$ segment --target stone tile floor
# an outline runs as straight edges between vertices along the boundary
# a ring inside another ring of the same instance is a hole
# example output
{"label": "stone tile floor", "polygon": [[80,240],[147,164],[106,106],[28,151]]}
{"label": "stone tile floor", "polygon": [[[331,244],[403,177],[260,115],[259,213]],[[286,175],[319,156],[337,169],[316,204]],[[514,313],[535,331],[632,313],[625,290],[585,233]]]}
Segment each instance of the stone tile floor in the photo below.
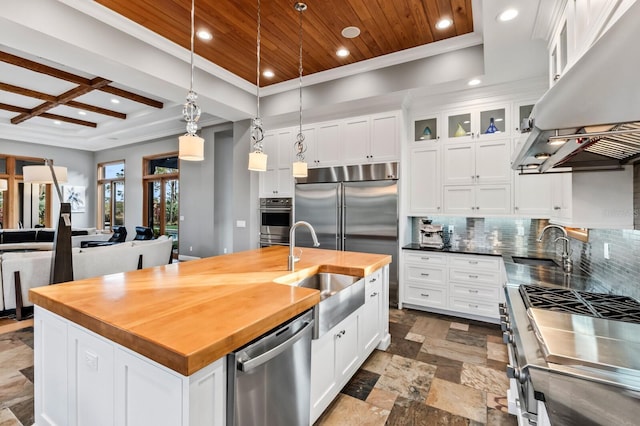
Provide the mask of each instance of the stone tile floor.
{"label": "stone tile floor", "polygon": [[[391,309],[390,316],[391,347],[385,352],[376,350],[315,424],[340,426],[365,425],[449,426],[470,425],[512,426],[517,424],[516,418],[506,413],[506,391],[508,383],[505,373],[507,358],[506,347],[502,344],[500,328],[495,325],[417,311]],[[0,367],[0,426],[32,425],[34,421],[33,392],[33,328],[24,320],[19,326],[28,328],[16,330],[17,326],[0,324]]]}
{"label": "stone tile floor", "polygon": [[391,347],[385,352],[376,350],[365,363],[316,423],[316,426],[389,425],[398,426],[467,425],[516,426],[517,419],[506,412],[506,393],[508,382],[505,372],[507,357],[506,347],[502,342],[500,328],[496,325],[412,310],[391,309],[390,316]]}

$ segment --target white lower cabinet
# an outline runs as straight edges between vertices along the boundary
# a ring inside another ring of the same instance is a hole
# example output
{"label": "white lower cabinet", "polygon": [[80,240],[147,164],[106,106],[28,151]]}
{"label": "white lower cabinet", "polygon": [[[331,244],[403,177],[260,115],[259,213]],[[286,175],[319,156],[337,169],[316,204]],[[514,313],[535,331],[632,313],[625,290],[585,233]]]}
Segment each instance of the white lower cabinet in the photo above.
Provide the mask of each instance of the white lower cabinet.
{"label": "white lower cabinet", "polygon": [[226,367],[225,358],[220,359],[189,376],[184,376],[122,346],[37,306],[35,310],[34,342],[35,356],[35,418],[37,426],[52,425],[112,425],[221,426],[225,424],[226,382]]}
{"label": "white lower cabinet", "polygon": [[388,268],[384,268],[365,277],[365,304],[318,339],[312,341],[311,377],[311,413],[310,424],[314,423],[373,351],[386,337],[387,329],[384,323],[384,314],[385,308],[388,304]]}
{"label": "white lower cabinet", "polygon": [[498,305],[502,300],[502,261],[500,257],[493,256],[441,253],[427,251],[403,250],[401,290],[401,304],[411,305],[412,307],[434,309],[440,312],[487,320],[495,322],[499,319]]}

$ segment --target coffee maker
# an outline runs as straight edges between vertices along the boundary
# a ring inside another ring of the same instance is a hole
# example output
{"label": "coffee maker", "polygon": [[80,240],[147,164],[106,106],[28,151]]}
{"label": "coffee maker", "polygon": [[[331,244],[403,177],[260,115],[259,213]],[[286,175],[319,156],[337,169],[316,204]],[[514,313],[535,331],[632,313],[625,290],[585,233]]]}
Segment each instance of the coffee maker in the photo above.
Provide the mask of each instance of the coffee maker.
{"label": "coffee maker", "polygon": [[419,243],[420,247],[424,247],[438,249],[442,249],[444,246],[443,230],[443,226],[438,224],[432,224],[432,220],[428,219],[420,219],[420,223],[419,227],[420,237]]}

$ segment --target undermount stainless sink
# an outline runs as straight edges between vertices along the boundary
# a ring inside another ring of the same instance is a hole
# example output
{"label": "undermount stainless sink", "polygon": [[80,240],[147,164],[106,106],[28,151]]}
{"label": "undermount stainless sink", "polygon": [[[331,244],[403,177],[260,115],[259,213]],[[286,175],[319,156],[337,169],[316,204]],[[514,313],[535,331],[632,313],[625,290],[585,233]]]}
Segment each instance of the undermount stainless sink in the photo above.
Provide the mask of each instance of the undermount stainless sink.
{"label": "undermount stainless sink", "polygon": [[561,267],[554,259],[548,258],[524,257],[512,256],[514,263],[535,266],[540,266]]}
{"label": "undermount stainless sink", "polygon": [[316,339],[320,337],[364,304],[365,298],[364,278],[347,275],[331,273],[318,273],[301,280],[295,284],[296,286],[320,290],[321,302],[314,307],[314,334],[313,338]]}

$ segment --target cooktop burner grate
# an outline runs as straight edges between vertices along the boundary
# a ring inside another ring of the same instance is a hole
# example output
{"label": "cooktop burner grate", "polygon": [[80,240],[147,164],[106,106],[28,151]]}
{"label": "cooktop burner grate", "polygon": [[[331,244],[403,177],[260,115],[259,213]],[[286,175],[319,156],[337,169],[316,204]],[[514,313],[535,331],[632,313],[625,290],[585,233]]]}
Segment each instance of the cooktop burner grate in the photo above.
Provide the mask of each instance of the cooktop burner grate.
{"label": "cooktop burner grate", "polygon": [[552,288],[533,285],[520,285],[520,292],[527,308],[531,307],[584,315],[595,317],[635,323],[640,323],[640,303],[631,297],[585,292],[560,288]]}

